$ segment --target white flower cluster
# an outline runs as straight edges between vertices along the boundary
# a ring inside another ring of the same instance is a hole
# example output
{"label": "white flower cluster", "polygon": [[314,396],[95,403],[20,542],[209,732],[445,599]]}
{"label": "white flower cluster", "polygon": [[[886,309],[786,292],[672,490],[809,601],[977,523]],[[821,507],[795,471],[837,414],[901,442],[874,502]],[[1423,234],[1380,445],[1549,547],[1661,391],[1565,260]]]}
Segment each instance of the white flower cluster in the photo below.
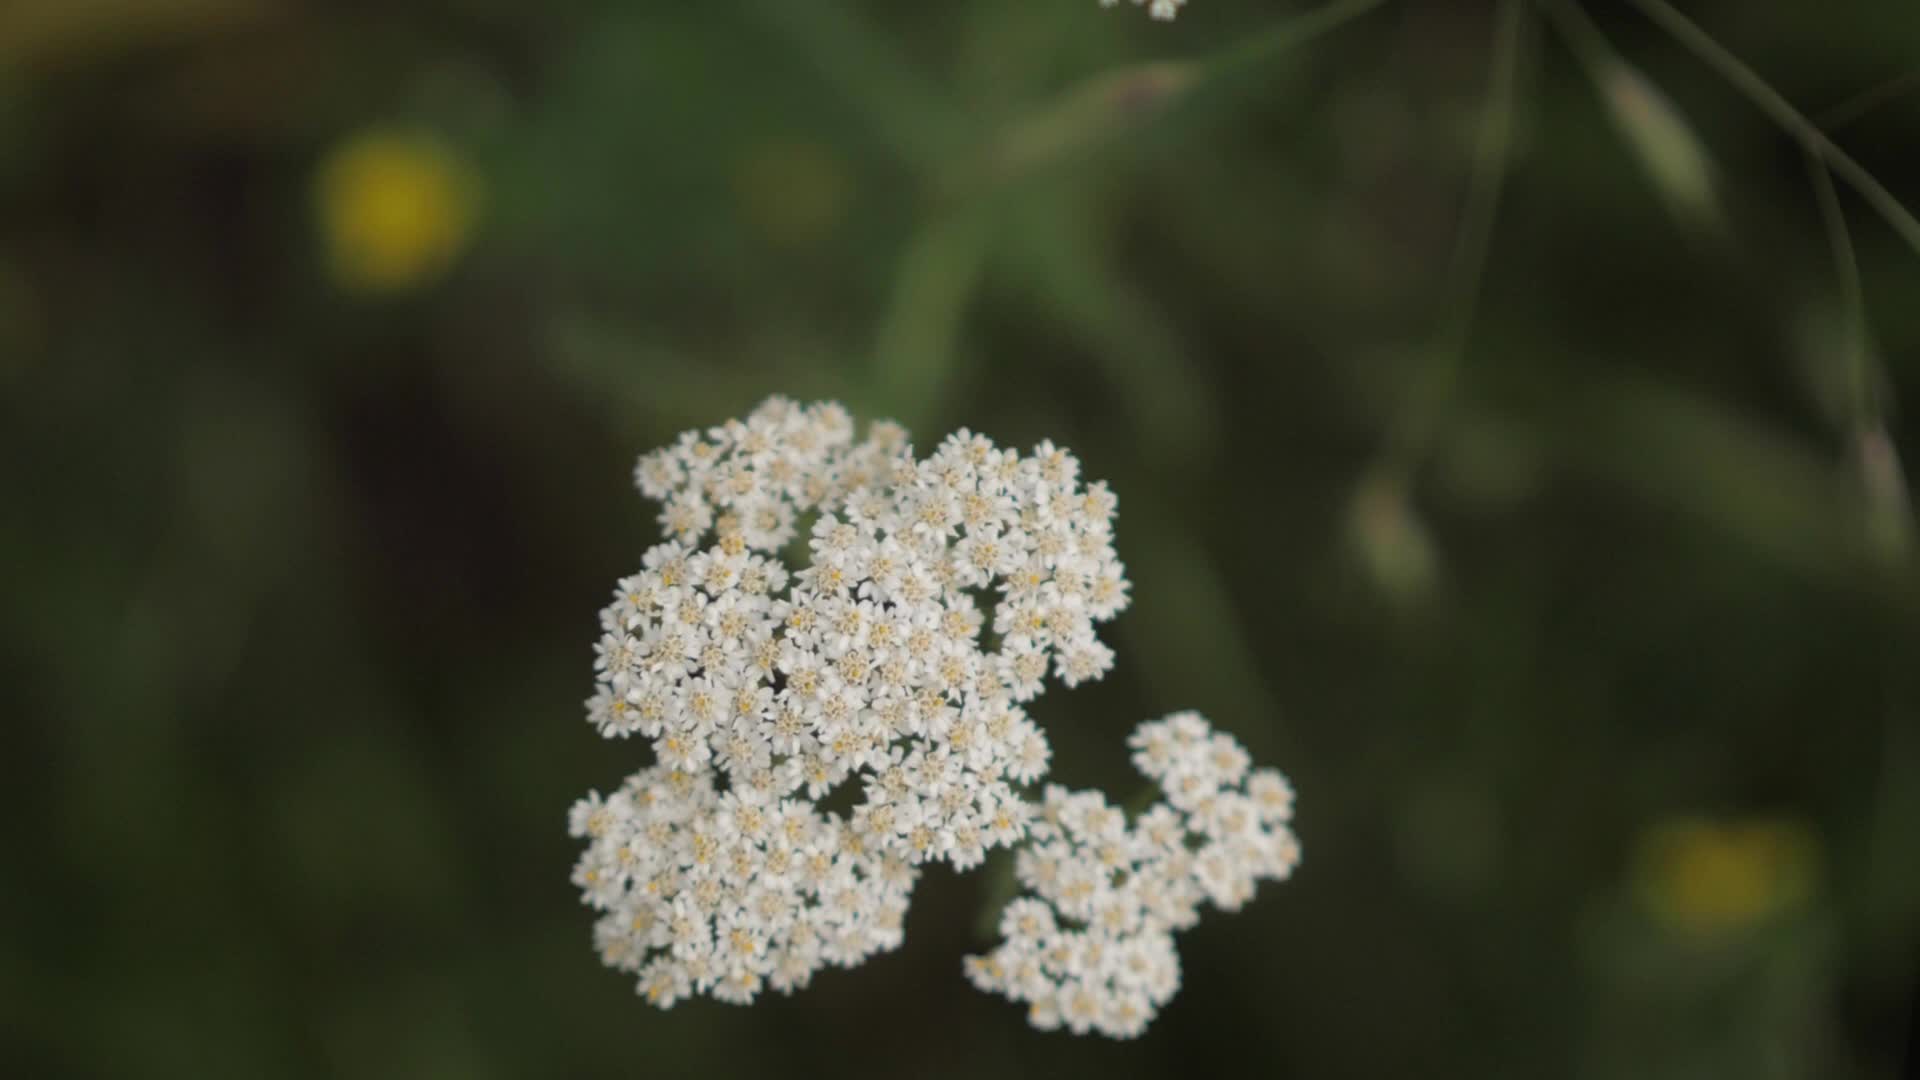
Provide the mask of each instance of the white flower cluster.
{"label": "white flower cluster", "polygon": [[[876,422],[858,442],[844,409],[772,398],[743,420],[695,433],[640,459],[634,475],[672,538],[650,549],[604,611],[589,718],[606,737],[644,737],[657,759],[604,799],[595,793],[573,805],[569,831],[588,843],[572,878],[596,911],[595,943],[607,964],[637,975],[640,993],[663,1009],[694,993],[746,1004],[767,987],[791,993],[825,965],[851,966],[902,943],[905,914],[923,862],[937,859],[967,870],[994,848],[1019,845],[1016,875],[1036,895],[1012,901],[1000,922],[1005,943],[966,966],[975,985],[1030,1004],[1035,1026],[1136,1035],[1177,990],[1180,969],[1171,934],[1195,923],[1201,902],[1237,909],[1261,880],[1288,876],[1300,856],[1288,823],[1293,793],[1276,771],[1251,772],[1245,751],[1190,712],[1141,726],[1130,741],[1139,767],[1167,798],[1132,822],[1098,795],[1049,786],[1038,804],[1021,794],[1044,777],[1052,751],[1024,710],[1050,672],[1069,686],[1103,675],[1114,659],[1093,628],[1126,606],[1128,583],[1111,544],[1115,500],[1103,484],[1080,485],[1077,460],[1048,442],[1024,457],[962,430],[917,462],[899,426]],[[804,538],[807,560],[796,570],[781,556]],[[822,803],[834,792],[850,793],[844,812]]]}
{"label": "white flower cluster", "polygon": [[1201,902],[1235,911],[1251,897],[1258,882],[1289,877],[1301,855],[1290,825],[1294,793],[1276,770],[1250,771],[1247,753],[1231,736],[1215,733],[1198,714],[1186,712],[1140,726],[1129,740],[1137,768],[1158,783],[1167,798],[1131,821],[1097,792],[1073,793],[1051,784],[1015,865],[1018,880],[1036,895],[1010,901],[999,922],[1003,943],[988,954],[967,958],[966,973],[977,988],[1029,1004],[1029,1021],[1042,1030],[1065,1026],[1078,1035],[1093,1030],[1119,1039],[1137,1035],[1177,990],[1181,975],[1172,933],[1196,924]]}
{"label": "white flower cluster", "polygon": [[[1134,6],[1146,6],[1152,18],[1160,20],[1173,20],[1187,0],[1130,0]],[[1101,7],[1113,7],[1118,5],[1119,0],[1100,0]]]}
{"label": "white flower cluster", "polygon": [[[1047,442],[1025,457],[962,430],[916,462],[898,425],[875,423],[858,443],[844,409],[771,398],[744,420],[689,434],[638,461],[636,484],[660,503],[668,540],[645,553],[642,572],[622,580],[603,616],[590,718],[604,735],[649,739],[657,761],[610,796],[576,803],[570,829],[589,843],[573,874],[587,904],[603,912],[594,934],[606,962],[639,975],[641,993],[663,1007],[692,992],[745,1003],[767,985],[790,992],[826,963],[849,966],[899,944],[905,906],[923,861],[944,860],[963,870],[1025,837],[1030,807],[1015,789],[1044,775],[1051,748],[1021,706],[1040,693],[1048,670],[1069,686],[1103,675],[1113,659],[1092,628],[1126,606],[1128,584],[1111,545],[1115,499],[1102,483],[1080,486],[1076,459]],[[862,790],[849,814],[824,811],[819,801],[851,780]],[[794,571],[778,555],[804,528],[810,560]],[[977,597],[992,597],[991,638],[983,614]]]}

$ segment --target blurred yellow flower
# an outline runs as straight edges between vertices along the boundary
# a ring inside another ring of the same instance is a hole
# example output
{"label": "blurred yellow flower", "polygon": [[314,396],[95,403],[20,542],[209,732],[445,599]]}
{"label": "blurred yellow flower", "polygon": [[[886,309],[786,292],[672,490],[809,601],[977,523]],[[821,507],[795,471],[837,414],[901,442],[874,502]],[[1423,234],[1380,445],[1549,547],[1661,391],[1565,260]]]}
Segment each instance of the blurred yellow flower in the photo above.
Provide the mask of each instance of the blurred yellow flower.
{"label": "blurred yellow flower", "polygon": [[440,277],[463,249],[473,227],[481,195],[481,182],[470,166],[449,147],[430,136],[378,131],[358,134],[334,148],[320,166],[316,192],[320,227],[332,276],[342,287],[363,292],[398,292],[421,285]]}
{"label": "blurred yellow flower", "polygon": [[1648,913],[1668,928],[1696,935],[1710,935],[1746,929],[1802,902],[1810,889],[1817,842],[1809,830],[1799,822],[1762,820],[1726,823],[1680,819],[1651,826],[1641,835],[1636,856],[1635,879],[1637,892]]}

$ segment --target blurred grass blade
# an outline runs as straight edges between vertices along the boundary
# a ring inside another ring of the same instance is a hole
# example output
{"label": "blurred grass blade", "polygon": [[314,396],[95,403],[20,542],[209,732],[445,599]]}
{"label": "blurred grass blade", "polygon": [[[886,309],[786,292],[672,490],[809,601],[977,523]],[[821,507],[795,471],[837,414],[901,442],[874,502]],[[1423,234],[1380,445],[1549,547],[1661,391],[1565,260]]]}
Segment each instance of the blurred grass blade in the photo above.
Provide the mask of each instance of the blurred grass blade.
{"label": "blurred grass blade", "polygon": [[1275,56],[1288,51],[1348,22],[1380,5],[1385,0],[1341,0],[1274,26],[1249,38],[1240,45],[1207,64],[1210,75],[1225,75],[1237,70],[1261,64]]}
{"label": "blurred grass blade", "polygon": [[844,4],[829,2],[792,3],[787,0],[759,0],[751,8],[774,30],[812,60],[823,77],[839,89],[850,106],[865,113],[867,122],[889,147],[915,168],[931,168],[961,128],[961,115],[934,85],[897,54],[890,44]]}
{"label": "blurred grass blade", "polygon": [[657,328],[627,324],[576,306],[559,309],[545,327],[540,349],[541,363],[548,375],[602,417],[612,430],[639,435],[658,428],[693,427],[764,396],[770,384],[804,398],[850,398],[854,391],[837,370],[822,364],[782,367],[706,362],[658,340]]}
{"label": "blurred grass blade", "polygon": [[1525,38],[1526,7],[1522,0],[1508,0],[1496,11],[1489,79],[1474,150],[1472,172],[1448,270],[1442,321],[1412,391],[1388,433],[1383,453],[1394,471],[1410,472],[1428,455],[1456,396],[1464,354],[1478,310],[1489,250],[1511,162],[1521,60]]}
{"label": "blurred grass blade", "polygon": [[1073,159],[1128,132],[1136,130],[1165,114],[1169,107],[1209,84],[1221,81],[1295,49],[1379,6],[1384,0],[1342,0],[1281,22],[1211,59],[1148,62],[1093,77],[1035,109],[991,141],[977,164],[963,171],[949,189],[963,194],[1011,182]]}
{"label": "blurred grass blade", "polygon": [[891,298],[878,330],[875,348],[875,376],[879,410],[912,425],[927,419],[927,412],[943,393],[952,367],[961,318],[980,277],[989,246],[990,218],[978,211],[937,219],[923,227],[904,252]]}
{"label": "blurred grass blade", "polygon": [[1025,283],[1051,316],[1084,347],[1087,362],[1122,401],[1126,415],[1144,440],[1172,460],[1189,461],[1210,458],[1218,446],[1224,410],[1210,387],[1190,377],[1195,361],[1171,317],[1158,300],[1116,272],[1100,239],[1104,234],[1098,222],[1068,198],[1037,202],[1021,215],[1021,227],[1009,229],[1009,252]]}
{"label": "blurred grass blade", "polygon": [[1722,220],[1710,158],[1698,136],[1667,95],[1614,51],[1583,10],[1571,0],[1555,0],[1545,5],[1570,50],[1578,57],[1608,112],[1609,119],[1633,153],[1670,213],[1685,226],[1717,230]]}
{"label": "blurred grass blade", "polygon": [[1856,121],[1867,114],[1906,95],[1920,90],[1920,70],[1906,72],[1867,89],[1820,114],[1817,121],[1820,127],[1829,131]]}
{"label": "blurred grass blade", "polygon": [[1832,179],[1826,165],[1810,151],[1807,156],[1810,177],[1834,259],[1842,306],[1843,326],[1842,362],[1847,389],[1846,402],[1849,423],[1859,430],[1864,430],[1877,422],[1881,411],[1876,390],[1874,369],[1857,258]]}
{"label": "blurred grass blade", "polygon": [[992,141],[974,175],[962,177],[961,188],[991,187],[1042,171],[1053,164],[1070,160],[1157,117],[1167,104],[1190,90],[1202,70],[1199,65],[1183,62],[1154,62],[1095,77],[1036,109]]}

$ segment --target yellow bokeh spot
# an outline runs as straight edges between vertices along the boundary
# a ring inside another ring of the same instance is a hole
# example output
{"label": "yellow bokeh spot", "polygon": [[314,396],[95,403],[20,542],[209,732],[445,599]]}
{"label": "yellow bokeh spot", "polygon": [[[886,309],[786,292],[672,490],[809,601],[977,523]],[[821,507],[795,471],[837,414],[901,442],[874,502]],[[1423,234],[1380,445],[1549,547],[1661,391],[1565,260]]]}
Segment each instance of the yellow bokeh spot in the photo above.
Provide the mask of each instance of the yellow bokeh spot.
{"label": "yellow bokeh spot", "polygon": [[1635,870],[1636,890],[1645,908],[1656,920],[1672,929],[1696,935],[1711,935],[1747,929],[1803,902],[1811,886],[1817,842],[1803,824],[1781,821],[1716,822],[1685,820],[1662,823],[1645,831],[1639,840]]}
{"label": "yellow bokeh spot", "polygon": [[332,150],[321,164],[316,189],[318,215],[330,273],[342,287],[361,292],[393,293],[423,285],[441,276],[466,246],[482,197],[480,179],[455,151],[430,136],[388,132],[369,132],[352,137]]}

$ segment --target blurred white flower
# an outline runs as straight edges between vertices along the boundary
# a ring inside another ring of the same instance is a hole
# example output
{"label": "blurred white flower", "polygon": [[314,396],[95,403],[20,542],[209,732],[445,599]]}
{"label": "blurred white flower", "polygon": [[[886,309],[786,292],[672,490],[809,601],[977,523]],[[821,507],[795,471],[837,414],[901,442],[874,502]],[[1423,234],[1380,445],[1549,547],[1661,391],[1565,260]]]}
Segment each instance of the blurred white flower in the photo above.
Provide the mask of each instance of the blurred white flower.
{"label": "blurred white flower", "polygon": [[[1160,20],[1172,20],[1185,4],[1186,0],[1129,0],[1136,7],[1143,6],[1147,8],[1152,18]],[[1119,0],[1100,0],[1102,8],[1118,6]]]}

